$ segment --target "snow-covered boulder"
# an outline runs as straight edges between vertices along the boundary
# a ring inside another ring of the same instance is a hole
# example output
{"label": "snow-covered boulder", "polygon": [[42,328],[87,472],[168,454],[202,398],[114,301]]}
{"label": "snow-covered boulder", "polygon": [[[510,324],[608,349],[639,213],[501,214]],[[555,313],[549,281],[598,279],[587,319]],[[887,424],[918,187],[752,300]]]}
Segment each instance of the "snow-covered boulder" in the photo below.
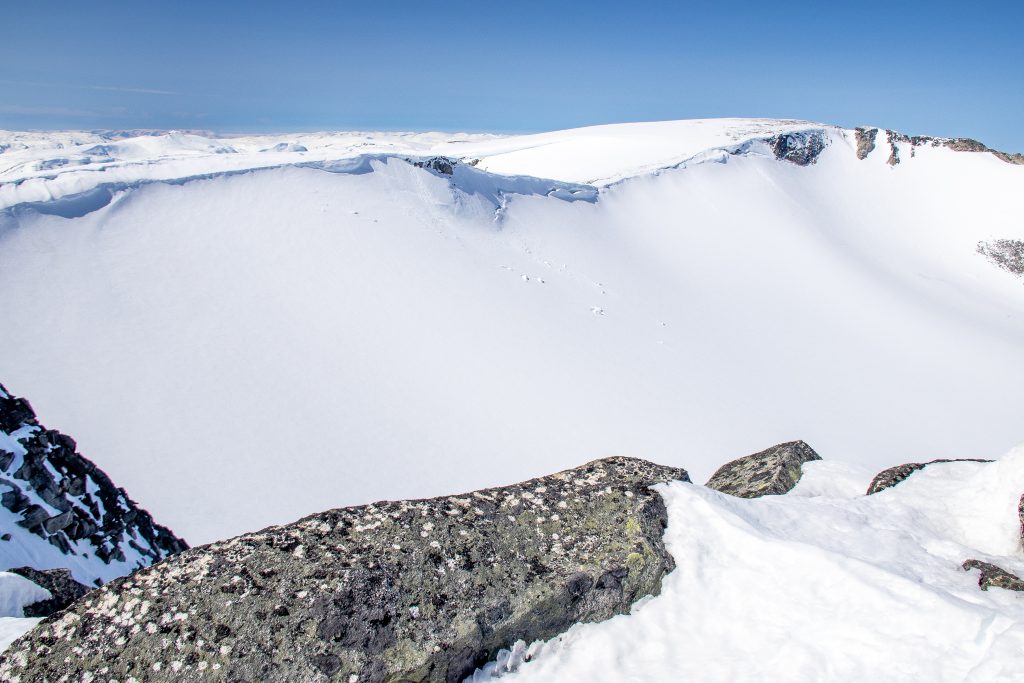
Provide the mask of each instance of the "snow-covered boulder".
{"label": "snow-covered boulder", "polygon": [[336,681],[460,681],[512,643],[553,637],[575,623],[602,620],[627,612],[636,599],[659,592],[662,579],[675,565],[663,542],[667,510],[652,484],[689,479],[686,471],[628,458],[610,458],[521,484],[435,499],[380,503],[325,512],[295,522],[187,551],[93,592],[19,641],[0,660],[0,678],[28,681],[86,677],[90,673],[117,680],[194,680],[211,675],[217,680]]}
{"label": "snow-covered boulder", "polygon": [[777,445],[760,452],[734,460],[720,467],[705,485],[720,492],[743,498],[755,498],[766,495],[778,495],[786,493],[794,487],[802,476],[802,464],[822,458],[808,445],[802,441],[795,441]]}
{"label": "snow-covered boulder", "polygon": [[23,611],[25,617],[45,617],[64,609],[73,602],[87,593],[91,588],[75,580],[69,569],[52,569],[40,571],[28,566],[9,569],[12,574],[16,574],[32,582],[49,593],[50,597],[25,605]]}
{"label": "snow-covered boulder", "polygon": [[877,474],[872,480],[865,495],[871,495],[892,487],[907,479],[912,474],[930,465],[938,463],[963,462],[991,462],[990,460],[980,459],[965,458],[961,459],[938,459],[922,463],[907,463],[885,469]]}

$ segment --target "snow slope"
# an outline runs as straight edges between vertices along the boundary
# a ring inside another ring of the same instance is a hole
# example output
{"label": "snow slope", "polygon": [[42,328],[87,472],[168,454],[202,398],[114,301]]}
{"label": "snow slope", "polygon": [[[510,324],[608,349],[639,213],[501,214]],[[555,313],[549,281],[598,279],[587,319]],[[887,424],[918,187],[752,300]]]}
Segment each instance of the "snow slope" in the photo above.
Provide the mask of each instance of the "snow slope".
{"label": "snow slope", "polygon": [[678,567],[666,577],[661,594],[635,606],[631,614],[597,624],[578,625],[549,643],[532,645],[533,658],[511,673],[490,667],[474,676],[478,682],[498,677],[517,683],[545,682],[710,680],[715,681],[1018,681],[1024,661],[1024,604],[1017,593],[1000,589],[978,590],[978,571],[965,572],[960,565],[970,558],[986,560],[1017,573],[1024,571],[1017,503],[1024,486],[1024,446],[993,463],[951,463],[931,465],[893,488],[864,497],[870,476],[864,469],[859,481],[848,468],[826,461],[805,464],[805,477],[790,494],[750,500],[734,498],[700,486],[676,483],[659,487],[669,506],[666,544]]}
{"label": "snow slope", "polygon": [[[1024,381],[1024,283],[975,253],[978,240],[1024,238],[1024,169],[985,154],[903,143],[902,163],[892,168],[884,131],[873,154],[860,161],[852,131],[798,122],[728,120],[625,125],[522,137],[355,134],[201,140],[182,135],[118,141],[82,134],[7,134],[0,160],[0,316],[0,377],[11,391],[30,398],[43,423],[75,436],[80,448],[161,522],[195,544],[336,506],[440,494],[526,479],[606,455],[623,454],[686,467],[698,482],[723,462],[775,443],[802,437],[830,459],[875,470],[912,459],[995,456],[1022,439],[1018,390]],[[829,143],[814,165],[798,166],[775,158],[764,136],[812,130]],[[407,163],[439,152],[464,159],[453,178]],[[84,157],[91,162],[38,168],[43,161]],[[106,145],[109,161],[95,161],[87,146]]]}

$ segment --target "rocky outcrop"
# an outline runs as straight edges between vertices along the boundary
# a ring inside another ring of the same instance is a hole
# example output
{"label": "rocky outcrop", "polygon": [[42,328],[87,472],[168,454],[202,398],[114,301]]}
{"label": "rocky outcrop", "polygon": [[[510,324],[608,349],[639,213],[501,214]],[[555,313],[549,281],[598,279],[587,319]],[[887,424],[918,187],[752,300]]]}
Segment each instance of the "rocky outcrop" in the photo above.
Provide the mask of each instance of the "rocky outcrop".
{"label": "rocky outcrop", "polygon": [[984,256],[991,262],[1000,268],[1019,276],[1024,276],[1024,241],[1008,239],[997,239],[986,242],[979,242],[976,249],[978,253]]}
{"label": "rocky outcrop", "polygon": [[28,681],[95,676],[104,680],[359,681],[460,681],[512,643],[550,638],[577,622],[602,620],[626,611],[639,597],[659,593],[662,577],[675,566],[661,539],[667,521],[665,504],[650,485],[671,480],[689,481],[685,471],[627,458],[611,458],[513,486],[426,500],[381,503],[324,512],[293,523],[187,551],[93,592],[15,643],[0,659],[0,679]]}
{"label": "rocky outcrop", "polygon": [[185,549],[187,545],[166,528],[155,524],[148,512],[140,508],[93,463],[78,453],[73,439],[39,424],[31,407],[25,399],[13,397],[0,385],[0,497],[0,504],[15,516],[17,529],[7,529],[0,542],[10,541],[14,532],[22,536],[23,546],[38,542],[56,547],[62,554],[89,558],[108,565],[122,562],[125,574]]}
{"label": "rocky outcrop", "polygon": [[454,168],[458,161],[444,156],[437,156],[413,162],[414,166],[431,170],[441,175],[452,176],[454,173]]}
{"label": "rocky outcrop", "polygon": [[826,145],[824,132],[819,130],[811,130],[782,134],[769,138],[767,142],[771,148],[775,158],[801,166],[807,166],[815,163]]}
{"label": "rocky outcrop", "polygon": [[883,470],[875,476],[869,485],[866,495],[870,495],[899,484],[915,472],[929,465],[938,463],[961,462],[992,462],[991,460],[968,458],[960,459],[938,459],[922,463],[907,463]]}
{"label": "rocky outcrop", "polygon": [[[901,162],[899,150],[896,143],[905,143],[909,145],[910,155],[914,157],[916,148],[924,146],[945,147],[958,152],[990,153],[997,158],[1007,163],[1016,164],[1024,164],[1024,154],[1004,152],[990,148],[979,141],[969,138],[943,138],[923,135],[912,136],[886,129],[886,134],[891,151],[887,163],[893,167]],[[857,158],[863,160],[875,149],[875,141],[879,129],[858,127],[854,131],[857,147]]]}
{"label": "rocky outcrop", "polygon": [[66,608],[73,602],[89,592],[90,588],[80,583],[73,578],[70,569],[52,569],[40,571],[29,567],[18,567],[8,570],[29,580],[50,592],[52,598],[27,605],[24,609],[24,617],[46,617]]}
{"label": "rocky outcrop", "polygon": [[964,570],[979,569],[980,573],[978,584],[981,590],[987,591],[992,586],[1017,591],[1024,591],[1024,581],[1017,576],[995,565],[974,559],[970,559],[964,562],[962,566]]}
{"label": "rocky outcrop", "polygon": [[755,498],[767,495],[778,495],[786,493],[794,487],[801,477],[803,463],[822,459],[817,453],[803,441],[795,441],[777,445],[758,453],[734,460],[720,467],[708,481],[706,486],[727,494],[744,498]]}
{"label": "rocky outcrop", "polygon": [[865,128],[859,127],[855,129],[855,136],[857,148],[856,153],[858,159],[863,160],[875,149],[878,130],[877,128]]}

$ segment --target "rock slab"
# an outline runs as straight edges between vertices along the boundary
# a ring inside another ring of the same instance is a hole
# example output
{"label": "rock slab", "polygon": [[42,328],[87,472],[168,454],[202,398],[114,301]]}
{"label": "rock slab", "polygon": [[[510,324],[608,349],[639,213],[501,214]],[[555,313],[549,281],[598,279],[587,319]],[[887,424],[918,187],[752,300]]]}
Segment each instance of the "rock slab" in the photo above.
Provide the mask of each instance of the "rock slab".
{"label": "rock slab", "polygon": [[794,487],[802,476],[802,465],[806,462],[822,459],[817,453],[803,441],[794,441],[777,445],[758,453],[734,460],[724,465],[716,471],[708,481],[706,486],[724,493],[743,498],[755,498],[767,495],[778,495],[785,494]]}
{"label": "rock slab", "polygon": [[323,512],[292,523],[187,551],[107,585],[42,623],[0,656],[0,679],[12,681],[75,680],[202,681],[353,681],[373,683],[405,681],[458,682],[518,640],[549,639],[578,622],[602,620],[627,611],[638,598],[660,592],[662,577],[675,566],[661,539],[668,519],[665,504],[650,485],[674,480],[689,481],[686,471],[628,458],[611,458],[517,485],[428,500],[389,502]]}

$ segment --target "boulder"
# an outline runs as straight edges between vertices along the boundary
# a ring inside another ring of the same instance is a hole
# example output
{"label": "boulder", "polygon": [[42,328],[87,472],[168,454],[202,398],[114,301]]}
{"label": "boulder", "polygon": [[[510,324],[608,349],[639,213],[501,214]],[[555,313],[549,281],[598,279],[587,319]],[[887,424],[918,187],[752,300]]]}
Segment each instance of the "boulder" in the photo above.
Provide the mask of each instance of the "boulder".
{"label": "boulder", "polygon": [[974,559],[969,559],[962,564],[963,569],[968,570],[975,568],[981,570],[978,583],[981,590],[987,591],[991,586],[1017,591],[1024,591],[1024,581],[1017,576],[995,565]]}
{"label": "boulder", "polygon": [[328,511],[295,522],[190,550],[104,586],[38,626],[0,656],[0,680],[56,680],[85,678],[160,681],[405,681],[458,682],[518,640],[549,639],[578,622],[603,620],[627,611],[638,598],[659,593],[663,576],[675,566],[661,539],[668,519],[663,500],[650,486],[671,480],[689,481],[686,471],[628,458],[611,458],[512,486],[426,500],[388,502]]}
{"label": "boulder", "polygon": [[794,441],[776,445],[763,451],[731,461],[718,469],[708,481],[705,486],[737,497],[754,498],[763,496],[784,494],[793,488],[802,476],[802,463],[822,459],[809,445],[802,441]]}
{"label": "boulder", "polygon": [[960,462],[964,461],[971,462],[992,462],[991,460],[967,458],[961,459],[938,459],[922,463],[907,463],[883,470],[875,476],[869,485],[866,495],[871,495],[896,485],[908,478],[913,473],[929,465],[939,463]]}
{"label": "boulder", "polygon": [[27,605],[24,609],[24,617],[46,617],[64,609],[76,600],[86,594],[91,589],[73,579],[70,569],[52,569],[40,571],[26,566],[7,570],[29,580],[50,592],[52,598]]}

